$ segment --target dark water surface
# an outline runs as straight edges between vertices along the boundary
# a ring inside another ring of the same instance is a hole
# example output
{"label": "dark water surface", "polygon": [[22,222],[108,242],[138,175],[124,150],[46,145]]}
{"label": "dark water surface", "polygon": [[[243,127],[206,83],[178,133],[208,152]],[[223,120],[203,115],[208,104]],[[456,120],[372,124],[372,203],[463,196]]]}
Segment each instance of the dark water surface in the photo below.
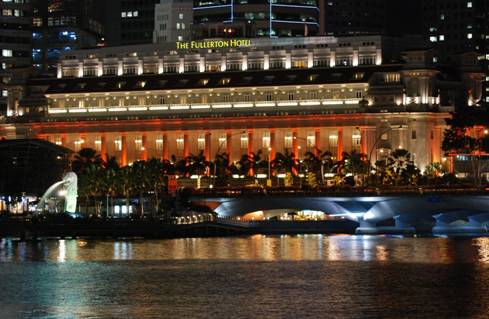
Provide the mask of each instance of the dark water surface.
{"label": "dark water surface", "polygon": [[37,242],[22,242],[5,239],[0,240],[0,318],[459,318],[489,318],[489,238],[470,239],[422,238],[398,238],[363,236],[257,236],[248,237],[195,239],[106,241],[102,240],[49,240]]}

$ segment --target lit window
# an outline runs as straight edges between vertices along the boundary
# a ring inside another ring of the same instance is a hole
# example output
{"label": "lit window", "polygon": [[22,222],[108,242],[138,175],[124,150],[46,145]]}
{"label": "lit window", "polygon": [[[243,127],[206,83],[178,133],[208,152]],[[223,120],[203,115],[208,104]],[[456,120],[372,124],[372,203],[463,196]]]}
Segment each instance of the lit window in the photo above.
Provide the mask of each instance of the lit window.
{"label": "lit window", "polygon": [[179,13],[179,19],[183,19],[184,18],[184,14],[183,13]]}
{"label": "lit window", "polygon": [[115,151],[121,151],[122,149],[122,141],[120,137],[118,138],[115,140],[114,139],[114,143]]}
{"label": "lit window", "polygon": [[287,132],[284,139],[284,148],[292,148],[292,144],[293,138],[292,133],[288,132]]}
{"label": "lit window", "polygon": [[352,143],[353,147],[359,147],[361,144],[361,135],[360,131],[357,130],[353,132],[352,139]]}
{"label": "lit window", "polygon": [[263,133],[262,142],[262,147],[266,149],[268,149],[270,147],[270,143],[271,139],[270,138],[270,134],[269,132],[265,132]]}
{"label": "lit window", "polygon": [[467,8],[472,8],[472,1],[468,1],[467,4]]}
{"label": "lit window", "polygon": [[2,52],[2,56],[5,57],[12,57],[13,55],[13,51],[9,49],[3,49]]}
{"label": "lit window", "polygon": [[184,138],[182,137],[176,139],[176,144],[177,150],[181,151],[182,150],[184,149]]}
{"label": "lit window", "polygon": [[338,145],[338,135],[334,134],[333,134],[329,136],[329,143],[330,147],[337,147]]}
{"label": "lit window", "polygon": [[444,35],[440,35],[439,37],[439,41],[444,41],[445,40],[445,36]]}
{"label": "lit window", "polygon": [[135,139],[135,147],[136,151],[140,151],[143,150],[143,146],[142,139],[143,138],[139,137]]}
{"label": "lit window", "polygon": [[155,140],[155,144],[156,150],[160,151],[163,150],[163,137],[159,136],[161,137],[159,137]]}
{"label": "lit window", "polygon": [[205,137],[203,136],[199,136],[197,141],[198,143],[198,148],[199,152],[200,150],[204,150],[205,148]]}
{"label": "lit window", "polygon": [[240,142],[241,149],[247,149],[248,147],[248,139],[247,135],[242,135],[240,140],[241,144]]}
{"label": "lit window", "polygon": [[102,143],[100,138],[99,138],[95,140],[94,143],[94,147],[96,151],[100,152],[101,150],[101,145]]}
{"label": "lit window", "polygon": [[307,148],[314,148],[316,144],[316,140],[315,133],[313,132],[309,132],[306,139],[306,144]]}
{"label": "lit window", "polygon": [[225,134],[224,134],[219,137],[219,148],[217,149],[223,149],[227,148],[227,138]]}
{"label": "lit window", "polygon": [[472,39],[473,38],[473,34],[472,33],[468,33],[467,35],[467,39]]}

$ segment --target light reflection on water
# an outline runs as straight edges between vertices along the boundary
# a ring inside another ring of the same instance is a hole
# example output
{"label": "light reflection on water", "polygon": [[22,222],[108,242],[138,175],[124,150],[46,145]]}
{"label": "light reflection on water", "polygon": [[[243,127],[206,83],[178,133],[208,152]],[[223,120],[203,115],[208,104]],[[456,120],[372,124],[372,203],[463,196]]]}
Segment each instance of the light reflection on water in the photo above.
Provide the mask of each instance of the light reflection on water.
{"label": "light reflection on water", "polygon": [[487,318],[489,306],[489,238],[461,239],[433,238],[400,238],[373,236],[330,236],[314,235],[292,236],[268,236],[258,235],[247,237],[179,239],[171,240],[52,240],[29,242],[0,239],[0,318],[275,318]]}
{"label": "light reflection on water", "polygon": [[403,238],[372,236],[326,236],[320,235],[274,236],[257,235],[248,237],[194,238],[167,240],[50,240],[34,242],[28,242],[0,239],[0,262],[45,261],[62,263],[67,262],[125,260],[228,260],[283,261],[313,261],[317,260],[334,261],[368,261],[418,263],[438,263],[471,262],[489,263],[489,238],[459,239],[437,238]]}

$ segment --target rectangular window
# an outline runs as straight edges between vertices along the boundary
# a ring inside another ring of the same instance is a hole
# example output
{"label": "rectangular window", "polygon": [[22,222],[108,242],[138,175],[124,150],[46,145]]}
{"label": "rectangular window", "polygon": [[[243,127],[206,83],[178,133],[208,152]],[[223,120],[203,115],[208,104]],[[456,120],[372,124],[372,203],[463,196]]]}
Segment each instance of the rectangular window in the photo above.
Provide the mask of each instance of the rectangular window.
{"label": "rectangular window", "polygon": [[417,138],[416,130],[412,130],[411,134],[411,138],[412,140],[416,140]]}
{"label": "rectangular window", "polygon": [[176,144],[177,150],[181,151],[184,150],[184,138],[182,137],[180,137],[176,139]]}
{"label": "rectangular window", "polygon": [[203,136],[199,136],[197,141],[198,143],[198,150],[200,151],[205,149],[205,137]]}
{"label": "rectangular window", "polygon": [[307,148],[314,148],[316,145],[316,141],[315,132],[309,132],[306,139],[306,144]]}
{"label": "rectangular window", "polygon": [[164,137],[160,136],[156,138],[155,143],[155,147],[157,151],[162,151],[163,149],[163,138]]}
{"label": "rectangular window", "polygon": [[101,145],[102,143],[100,138],[97,138],[94,142],[94,149],[98,152],[102,151],[101,150]]}
{"label": "rectangular window", "polygon": [[136,151],[140,151],[143,150],[143,144],[142,139],[143,138],[139,137],[135,139],[135,147]]}
{"label": "rectangular window", "polygon": [[354,131],[352,135],[352,145],[354,149],[357,149],[361,147],[361,135],[360,131]]}
{"label": "rectangular window", "polygon": [[240,142],[241,149],[247,149],[248,147],[248,136],[246,135],[242,135],[240,140],[241,144]]}
{"label": "rectangular window", "polygon": [[270,132],[265,132],[263,133],[262,142],[262,146],[264,149],[268,149],[270,146],[271,141]]}
{"label": "rectangular window", "polygon": [[219,137],[219,148],[217,149],[222,150],[227,148],[227,138],[226,134],[224,134]]}
{"label": "rectangular window", "polygon": [[115,151],[121,151],[122,149],[122,141],[120,137],[118,137],[114,142]]}
{"label": "rectangular window", "polygon": [[338,135],[334,134],[331,134],[329,137],[329,143],[330,147],[337,147],[338,145]]}
{"label": "rectangular window", "polygon": [[292,148],[292,146],[293,136],[291,132],[287,132],[285,135],[284,142],[284,148]]}
{"label": "rectangular window", "polygon": [[306,66],[306,61],[304,60],[296,60],[292,62],[292,67],[295,68],[305,68]]}
{"label": "rectangular window", "polygon": [[13,55],[13,51],[10,49],[2,49],[2,56],[5,57],[12,57]]}

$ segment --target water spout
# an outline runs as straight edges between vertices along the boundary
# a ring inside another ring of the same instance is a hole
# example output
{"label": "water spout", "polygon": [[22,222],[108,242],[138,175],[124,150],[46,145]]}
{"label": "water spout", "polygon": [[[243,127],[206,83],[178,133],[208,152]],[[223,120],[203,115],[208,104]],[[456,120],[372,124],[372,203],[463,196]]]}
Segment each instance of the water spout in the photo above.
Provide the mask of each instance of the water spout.
{"label": "water spout", "polygon": [[38,204],[36,208],[36,213],[42,213],[45,209],[46,204],[47,200],[54,196],[60,197],[64,197],[65,200],[64,211],[70,213],[76,213],[77,197],[77,186],[78,182],[77,175],[73,172],[69,172],[64,175],[63,180],[55,183],[49,187],[42,197]]}
{"label": "water spout", "polygon": [[53,196],[55,193],[57,196],[57,191],[63,187],[65,182],[63,181],[58,181],[49,187],[41,198],[36,208],[36,213],[42,213],[45,209],[46,204],[47,200]]}

